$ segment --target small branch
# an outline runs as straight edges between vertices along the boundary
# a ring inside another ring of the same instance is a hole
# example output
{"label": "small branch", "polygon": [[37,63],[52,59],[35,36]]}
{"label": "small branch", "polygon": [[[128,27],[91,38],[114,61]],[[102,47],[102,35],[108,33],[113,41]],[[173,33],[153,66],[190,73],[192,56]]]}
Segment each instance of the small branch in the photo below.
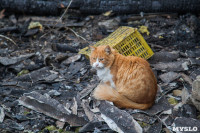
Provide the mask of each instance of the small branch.
{"label": "small branch", "polygon": [[59,20],[62,20],[63,17],[67,12],[73,0],[71,0],[69,4],[64,12],[61,16]]}
{"label": "small branch", "polygon": [[87,41],[85,38],[77,34],[73,29],[69,28],[69,30],[73,32],[76,36],[84,40],[85,41]]}
{"label": "small branch", "polygon": [[46,33],[39,38],[42,38],[48,34],[50,33],[55,26],[56,24],[57,26],[58,22],[62,21],[63,17],[67,12],[73,0],[71,0],[69,4],[64,12],[59,19],[58,21],[57,19],[57,21],[52,28],[52,29],[51,29]]}
{"label": "small branch", "polygon": [[10,41],[17,46],[17,44],[10,38],[0,34],[0,37],[4,38]]}
{"label": "small branch", "polygon": [[170,133],[173,133],[171,129],[167,126],[165,122],[161,120],[159,116],[155,115],[153,116],[156,116],[159,121],[168,129],[169,129]]}
{"label": "small branch", "polygon": [[91,43],[88,41],[83,37],[76,33],[73,29],[69,28],[68,28],[70,31],[74,33],[77,37],[82,39],[88,43],[89,44]]}

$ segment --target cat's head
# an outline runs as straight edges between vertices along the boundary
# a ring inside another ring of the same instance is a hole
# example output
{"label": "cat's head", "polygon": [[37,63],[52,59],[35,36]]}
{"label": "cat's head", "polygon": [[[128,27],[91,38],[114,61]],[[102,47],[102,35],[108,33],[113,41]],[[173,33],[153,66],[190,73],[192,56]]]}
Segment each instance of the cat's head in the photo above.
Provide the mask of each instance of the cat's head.
{"label": "cat's head", "polygon": [[112,64],[114,60],[114,51],[111,47],[110,49],[110,46],[100,46],[96,47],[90,46],[91,50],[90,61],[91,66],[96,69],[102,69],[106,67],[109,68]]}

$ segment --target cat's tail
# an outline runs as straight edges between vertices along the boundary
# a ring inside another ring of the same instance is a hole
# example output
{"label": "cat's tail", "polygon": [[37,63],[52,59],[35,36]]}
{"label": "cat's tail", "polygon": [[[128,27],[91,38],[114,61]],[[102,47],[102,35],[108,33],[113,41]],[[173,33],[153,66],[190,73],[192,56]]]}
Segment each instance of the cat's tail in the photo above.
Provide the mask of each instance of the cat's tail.
{"label": "cat's tail", "polygon": [[120,108],[127,108],[138,109],[142,109],[142,110],[150,108],[153,104],[154,103],[145,104],[141,104],[134,102],[123,96],[118,93],[116,89],[114,89],[111,87],[105,84],[101,84],[96,87],[98,88],[95,88],[93,95],[96,99],[101,100],[106,100],[112,102],[117,106]]}

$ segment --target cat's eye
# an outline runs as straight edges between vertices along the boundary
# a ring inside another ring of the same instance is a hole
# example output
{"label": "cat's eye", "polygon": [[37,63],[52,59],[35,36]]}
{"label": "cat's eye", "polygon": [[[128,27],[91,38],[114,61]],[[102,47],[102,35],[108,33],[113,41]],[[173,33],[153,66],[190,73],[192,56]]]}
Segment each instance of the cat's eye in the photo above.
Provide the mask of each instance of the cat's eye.
{"label": "cat's eye", "polygon": [[98,59],[101,61],[102,61],[105,59],[103,58]]}
{"label": "cat's eye", "polygon": [[94,60],[96,60],[96,58],[91,58]]}

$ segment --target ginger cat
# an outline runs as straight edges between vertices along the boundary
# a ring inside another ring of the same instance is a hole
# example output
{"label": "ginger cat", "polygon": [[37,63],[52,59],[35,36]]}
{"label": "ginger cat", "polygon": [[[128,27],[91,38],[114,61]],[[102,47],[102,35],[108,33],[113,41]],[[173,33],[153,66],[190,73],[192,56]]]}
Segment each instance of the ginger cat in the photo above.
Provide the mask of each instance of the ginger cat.
{"label": "ginger cat", "polygon": [[95,47],[91,46],[91,50],[92,52],[90,58],[90,62],[92,66],[97,70],[97,74],[101,82],[95,89],[93,95],[96,99],[101,100],[105,100],[110,101],[120,108],[143,109],[147,109],[151,107],[154,103],[157,91],[157,82],[154,74],[151,69],[149,64],[146,60],[139,57],[131,56],[124,56],[120,54],[113,49],[108,46],[103,46]]}

